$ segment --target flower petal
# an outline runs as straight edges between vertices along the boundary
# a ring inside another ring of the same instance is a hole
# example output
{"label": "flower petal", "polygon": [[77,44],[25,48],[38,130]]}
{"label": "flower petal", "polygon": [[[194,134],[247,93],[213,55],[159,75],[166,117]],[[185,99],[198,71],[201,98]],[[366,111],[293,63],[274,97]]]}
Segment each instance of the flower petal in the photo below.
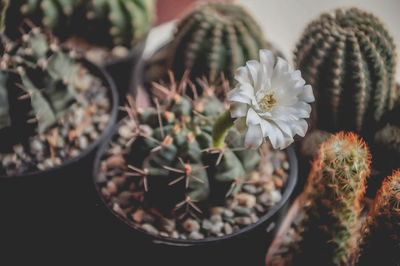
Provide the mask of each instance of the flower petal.
{"label": "flower petal", "polygon": [[238,68],[237,68],[235,72],[235,77],[234,75],[235,80],[239,82],[241,84],[247,83],[251,83],[252,81],[249,71],[246,66],[242,66]]}
{"label": "flower petal", "polygon": [[259,88],[258,86],[261,81],[262,80],[259,80],[262,76],[260,72],[261,68],[260,64],[258,61],[254,60],[249,60],[251,61],[247,61],[246,65],[251,77],[253,82],[252,83],[254,87],[254,91],[258,90]]}
{"label": "flower petal", "polygon": [[229,90],[227,97],[230,102],[238,102],[247,104],[251,104],[251,100],[249,96],[244,93],[243,92],[240,88],[236,88],[230,91]]}
{"label": "flower petal", "polygon": [[299,99],[308,103],[314,102],[315,100],[315,99],[311,85],[305,85],[302,92],[298,95]]}
{"label": "flower petal", "polygon": [[248,109],[248,105],[244,103],[235,102],[231,104],[230,109],[231,116],[232,118],[245,117],[247,113]]}
{"label": "flower petal", "polygon": [[291,122],[290,125],[291,128],[294,134],[296,134],[302,137],[304,137],[308,129],[308,123],[303,119],[300,120]]}
{"label": "flower petal", "polygon": [[259,55],[261,64],[262,64],[264,74],[263,72],[263,74],[267,79],[271,78],[272,75],[275,62],[275,58],[274,54],[270,51],[265,49],[261,50],[260,49]]}
{"label": "flower petal", "polygon": [[245,145],[247,148],[254,149],[258,148],[262,143],[263,142],[263,138],[262,131],[260,125],[250,125],[248,128],[248,130],[245,137]]}
{"label": "flower petal", "polygon": [[242,118],[239,118],[234,121],[234,125],[237,130],[242,133],[247,129],[246,120],[246,118],[244,117],[240,117]]}
{"label": "flower petal", "polygon": [[257,114],[253,108],[249,108],[248,113],[247,111],[246,123],[248,126],[251,125],[255,125],[260,124],[261,119],[258,114]]}

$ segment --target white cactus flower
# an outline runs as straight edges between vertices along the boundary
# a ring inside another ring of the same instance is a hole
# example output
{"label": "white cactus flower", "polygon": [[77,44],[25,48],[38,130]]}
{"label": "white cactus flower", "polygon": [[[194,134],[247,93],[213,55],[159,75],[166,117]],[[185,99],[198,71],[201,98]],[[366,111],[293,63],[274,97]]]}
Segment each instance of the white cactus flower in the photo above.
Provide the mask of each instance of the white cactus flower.
{"label": "white cactus flower", "polygon": [[228,95],[228,99],[231,103],[230,107],[231,117],[236,119],[235,124],[239,130],[247,130],[245,138],[245,143],[246,147],[254,149],[259,147],[267,136],[274,149],[283,149],[287,147],[294,141],[293,136],[298,135],[304,137],[308,129],[308,125],[305,119],[309,118],[311,110],[310,103],[315,100],[310,84],[306,86],[299,70],[294,71],[285,60],[279,57],[275,61],[275,57],[271,51],[267,50],[260,50],[259,54],[260,62],[253,60],[247,62],[245,66],[239,67],[236,71],[235,78],[238,82],[237,87],[230,91]]}

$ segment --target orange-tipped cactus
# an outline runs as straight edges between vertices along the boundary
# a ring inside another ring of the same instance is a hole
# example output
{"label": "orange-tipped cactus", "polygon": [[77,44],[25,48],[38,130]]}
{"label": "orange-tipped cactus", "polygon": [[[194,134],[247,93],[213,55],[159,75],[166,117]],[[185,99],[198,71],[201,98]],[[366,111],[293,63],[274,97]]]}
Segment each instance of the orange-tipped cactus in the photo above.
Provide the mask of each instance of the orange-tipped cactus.
{"label": "orange-tipped cactus", "polygon": [[292,210],[288,216],[289,221],[282,223],[287,225],[287,230],[281,230],[270,249],[267,256],[267,265],[353,265],[357,262],[359,255],[360,230],[362,222],[361,213],[363,209],[363,200],[366,188],[366,181],[370,171],[370,153],[365,143],[356,135],[352,133],[347,134],[340,132],[331,137],[321,145],[318,155],[314,162],[304,191],[299,197],[292,208],[297,208],[296,212]]}
{"label": "orange-tipped cactus", "polygon": [[360,261],[362,265],[400,265],[400,168],[390,176],[386,178],[377,194],[369,214],[369,221],[364,242],[364,247]]}

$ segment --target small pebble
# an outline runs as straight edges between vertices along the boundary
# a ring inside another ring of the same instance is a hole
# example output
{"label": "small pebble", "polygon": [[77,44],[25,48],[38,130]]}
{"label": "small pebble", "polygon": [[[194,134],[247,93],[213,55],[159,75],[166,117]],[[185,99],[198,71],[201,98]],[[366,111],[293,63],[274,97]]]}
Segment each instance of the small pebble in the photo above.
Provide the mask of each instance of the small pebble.
{"label": "small pebble", "polygon": [[245,226],[248,225],[252,224],[252,219],[249,217],[237,217],[236,216],[235,221],[237,224]]}
{"label": "small pebble", "polygon": [[215,214],[211,216],[210,219],[213,224],[217,223],[222,222],[222,218],[220,214]]}
{"label": "small pebble", "polygon": [[210,215],[218,214],[220,215],[224,212],[224,208],[219,206],[215,206],[215,207],[210,208]]}
{"label": "small pebble", "polygon": [[228,209],[224,209],[224,210],[223,214],[225,218],[230,218],[234,217],[234,212],[232,210]]}
{"label": "small pebble", "polygon": [[212,227],[212,225],[213,225],[211,221],[207,219],[204,219],[202,222],[202,228],[205,230],[210,231]]}
{"label": "small pebble", "polygon": [[125,160],[122,155],[115,155],[110,157],[106,160],[106,164],[107,168],[124,168],[125,164]]}
{"label": "small pebble", "polygon": [[231,234],[233,231],[232,227],[229,223],[225,223],[224,226],[224,230],[225,234]]}
{"label": "small pebble", "polygon": [[200,239],[204,239],[204,235],[198,232],[198,231],[194,231],[189,234],[189,239],[199,240]]}
{"label": "small pebble", "polygon": [[240,193],[235,196],[235,200],[237,200],[239,204],[239,205],[243,206],[247,208],[251,208],[255,206],[256,202],[256,197],[253,195],[246,193]]}
{"label": "small pebble", "polygon": [[168,219],[164,217],[163,216],[160,220],[161,227],[167,232],[169,233],[174,232],[176,225],[175,220],[172,219]]}
{"label": "small pebble", "polygon": [[116,194],[118,190],[116,184],[114,182],[110,181],[107,184],[107,189],[110,194],[111,195]]}
{"label": "small pebble", "polygon": [[114,203],[113,206],[113,210],[120,215],[124,217],[126,217],[126,214],[125,213],[117,203]]}
{"label": "small pebble", "polygon": [[251,213],[251,209],[244,207],[240,206],[236,206],[233,210],[235,214],[236,213],[239,216],[249,216]]}
{"label": "small pebble", "polygon": [[159,232],[153,225],[146,223],[141,225],[142,229],[143,229],[148,232],[154,234],[158,234]]}
{"label": "small pebble", "polygon": [[257,188],[253,185],[252,185],[246,184],[248,185],[244,185],[243,188],[244,191],[251,194],[256,194],[257,192]]}
{"label": "small pebble", "polygon": [[198,231],[200,230],[200,226],[198,222],[196,220],[189,218],[185,220],[182,225],[183,229],[187,231],[188,232]]}
{"label": "small pebble", "polygon": [[220,233],[224,225],[225,224],[221,221],[222,222],[218,222],[212,225],[212,227],[210,231],[215,234],[216,234]]}
{"label": "small pebble", "polygon": [[170,237],[175,238],[179,238],[179,234],[175,229],[170,235]]}

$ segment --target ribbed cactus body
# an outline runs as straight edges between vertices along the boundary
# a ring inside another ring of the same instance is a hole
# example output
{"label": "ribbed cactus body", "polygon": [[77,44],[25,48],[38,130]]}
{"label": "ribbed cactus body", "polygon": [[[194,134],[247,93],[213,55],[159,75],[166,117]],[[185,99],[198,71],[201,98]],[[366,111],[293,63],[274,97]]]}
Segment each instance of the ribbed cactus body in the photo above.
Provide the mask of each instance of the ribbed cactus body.
{"label": "ribbed cactus body", "polygon": [[[176,94],[170,102],[161,106],[159,110],[150,107],[140,112],[140,126],[145,132],[134,141],[131,147],[130,163],[137,168],[146,169],[148,182],[147,201],[154,205],[160,210],[169,214],[178,203],[189,197],[191,201],[202,203],[209,199],[219,202],[223,200],[236,180],[244,180],[251,171],[256,170],[259,162],[259,151],[238,149],[244,146],[244,137],[234,129],[229,132],[227,138],[227,145],[220,151],[209,149],[213,147],[211,134],[213,122],[223,110],[223,103],[218,100],[215,95],[203,95],[192,102],[182,95]],[[240,187],[240,181],[234,190],[233,195]]]}
{"label": "ribbed cactus body", "polygon": [[400,265],[400,179],[400,170],[396,170],[393,175],[386,178],[377,194],[369,214],[369,223],[364,241],[364,248],[361,259],[361,265]]}
{"label": "ribbed cactus body", "polygon": [[297,46],[295,53],[295,62],[307,82],[312,85],[316,99],[316,111],[318,122],[318,126],[322,129],[335,132],[342,130],[361,132],[371,129],[381,118],[384,113],[392,108],[398,96],[395,87],[396,59],[396,48],[392,37],[382,22],[372,14],[356,8],[338,9],[329,13],[325,13],[309,24]]}
{"label": "ribbed cactus body", "polygon": [[359,253],[358,245],[360,240],[361,214],[363,207],[363,198],[366,187],[366,182],[370,169],[370,156],[367,146],[356,135],[340,133],[334,135],[321,145],[318,156],[314,161],[304,192],[300,196],[299,210],[297,216],[293,220],[293,228],[294,232],[287,242],[281,244],[272,257],[277,260],[287,260],[288,265],[322,265],[354,265],[358,259]]}
{"label": "ribbed cactus body", "polygon": [[[21,39],[20,43],[15,45],[9,45],[7,50],[2,59],[2,69],[0,73],[0,129],[1,135],[10,138],[18,137],[23,138],[30,135],[43,132],[55,124],[72,105],[75,101],[75,82],[77,67],[74,59],[67,53],[62,51],[55,43],[51,44],[47,38],[38,29],[34,29],[29,33],[24,35]],[[4,143],[13,144],[14,141],[1,141]]]}
{"label": "ribbed cactus body", "polygon": [[13,38],[18,37],[19,32],[18,28],[24,23],[24,19],[30,19],[35,25],[42,26],[58,36],[63,38],[67,38],[71,35],[78,35],[90,42],[97,45],[104,45],[110,47],[119,46],[132,47],[147,34],[151,27],[154,17],[154,0],[20,0],[16,1],[12,1],[9,7],[4,6],[2,10],[6,16],[5,18],[6,33]]}
{"label": "ribbed cactus body", "polygon": [[167,48],[169,56],[168,61],[169,66],[177,76],[182,76],[185,70],[190,69],[192,77],[200,77],[204,76],[213,82],[222,72],[231,82],[233,79],[234,72],[237,67],[245,64],[248,60],[257,58],[259,49],[266,48],[271,49],[270,45],[264,39],[262,30],[258,24],[244,8],[235,4],[226,2],[210,2],[199,4],[178,23],[177,30],[174,38]]}
{"label": "ribbed cactus body", "polygon": [[94,39],[96,43],[103,43],[108,46],[119,46],[132,47],[140,40],[144,38],[144,37],[151,28],[155,12],[154,0],[116,0],[112,1],[108,0],[86,0],[86,16],[90,27],[88,37]]}

